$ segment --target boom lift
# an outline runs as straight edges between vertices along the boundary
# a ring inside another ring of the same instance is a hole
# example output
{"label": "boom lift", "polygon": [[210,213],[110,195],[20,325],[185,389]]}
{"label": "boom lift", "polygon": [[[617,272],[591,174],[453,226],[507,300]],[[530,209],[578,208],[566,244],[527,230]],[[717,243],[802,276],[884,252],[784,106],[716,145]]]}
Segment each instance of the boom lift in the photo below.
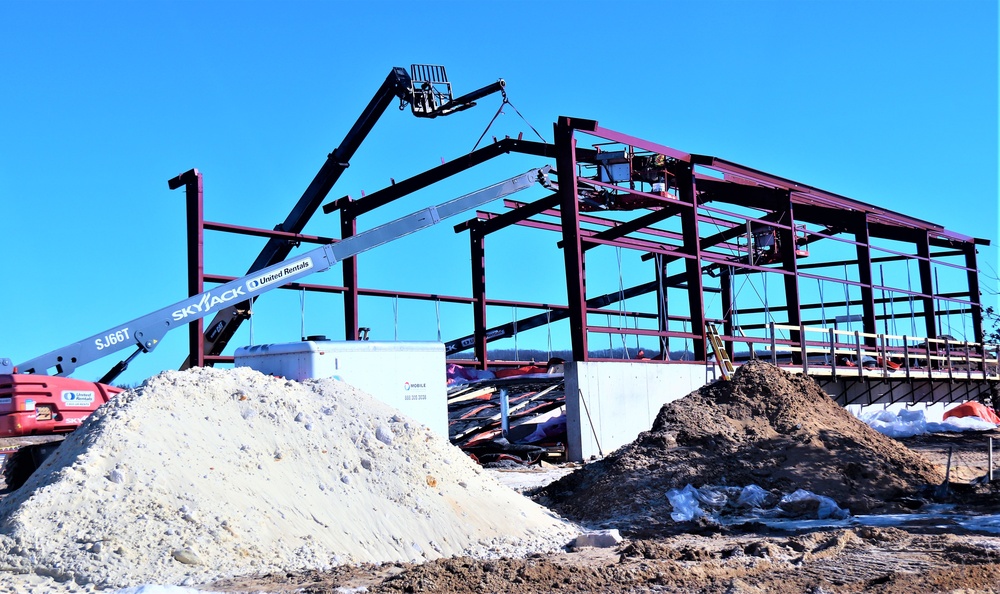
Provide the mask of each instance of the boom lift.
{"label": "boom lift", "polygon": [[[552,168],[545,166],[441,204],[424,209],[332,244],[323,245],[291,259],[264,268],[136,319],[124,323],[70,345],[18,364],[15,368],[23,374],[69,375],[78,367],[131,346],[138,347],[129,360],[140,353],[153,351],[167,332],[207,316],[232,303],[247,301],[280,286],[297,281],[306,276],[327,270],[336,263],[419,230],[434,225],[447,218],[525,189],[536,183],[549,184],[547,175]],[[7,373],[13,370],[0,367],[0,373]]]}
{"label": "boom lift", "polygon": [[[127,348],[136,347],[122,368],[139,354],[154,350],[167,332],[203,318],[236,301],[246,301],[312,274],[325,271],[336,263],[440,222],[445,219],[525,189],[537,183],[548,186],[549,166],[544,166],[444,203],[421,210],[335,243],[321,246],[279,263],[264,268],[136,319],[121,324],[77,342],[16,365],[8,358],[0,358],[0,437],[65,433],[74,430],[88,415],[122,390],[105,384],[54,376],[68,376],[78,367]],[[38,444],[20,449],[15,465],[10,459],[4,470],[8,488],[17,488],[55,446],[51,444]]]}
{"label": "boom lift", "polygon": [[[455,99],[444,66],[413,64],[409,74],[404,68],[394,67],[338,147],[332,152],[287,217],[275,230],[293,233],[300,233],[326,197],[343,172],[349,167],[351,159],[372,128],[395,98],[401,111],[408,103],[414,116],[424,118],[445,116],[474,107],[476,100],[504,90],[505,84],[503,79]],[[217,310],[203,334],[204,354],[209,355],[220,355],[242,322],[249,317],[251,299],[241,299],[237,301],[228,300],[225,306]],[[266,268],[287,258],[293,246],[285,239],[270,239],[248,270],[248,274]],[[105,382],[112,381],[123,369],[117,367],[104,377]],[[179,182],[172,179],[171,190],[180,187]],[[193,363],[187,359],[180,369],[186,369]]]}

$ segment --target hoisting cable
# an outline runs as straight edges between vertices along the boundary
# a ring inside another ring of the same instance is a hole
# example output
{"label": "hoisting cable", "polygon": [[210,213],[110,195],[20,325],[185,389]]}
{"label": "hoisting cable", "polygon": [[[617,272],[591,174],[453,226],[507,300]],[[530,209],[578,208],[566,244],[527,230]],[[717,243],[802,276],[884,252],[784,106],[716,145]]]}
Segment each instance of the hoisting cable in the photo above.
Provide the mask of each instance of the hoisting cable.
{"label": "hoisting cable", "polygon": [[393,296],[393,303],[394,325],[394,341],[398,341],[398,295]]}
{"label": "hoisting cable", "polygon": [[552,344],[551,321],[551,309],[546,309],[546,325],[548,337],[548,359],[551,360],[552,358]]}
{"label": "hoisting cable", "polygon": [[306,340],[305,320],[305,289],[301,287],[300,292],[300,310],[301,340],[304,341]]}
{"label": "hoisting cable", "polygon": [[[657,330],[669,332],[668,304],[669,302],[664,288],[663,279],[665,272],[662,261],[662,254],[655,254],[655,261],[657,269],[658,297],[659,301],[659,313],[662,317],[661,322],[663,326]],[[664,360],[669,360],[669,336],[660,336],[661,356]]]}
{"label": "hoisting cable", "polygon": [[[619,246],[615,246],[618,267],[619,297],[619,324],[624,324],[624,329],[628,330],[628,319],[626,313],[626,302],[624,292],[624,287],[622,271],[622,248]],[[630,359],[629,349],[626,340],[626,334],[620,331],[620,336],[623,348],[623,352],[625,360]]]}
{"label": "hoisting cable", "polygon": [[548,143],[534,127],[517,109],[510,101],[505,89],[501,89],[502,102],[496,113],[490,121],[477,141],[471,152],[475,151],[480,143],[496,120],[502,113],[505,105],[510,105],[515,112],[529,127],[543,143]]}
{"label": "hoisting cable", "polygon": [[638,329],[639,331],[639,318],[638,314],[633,315],[633,319],[634,329],[636,330],[635,339],[635,343],[636,341],[635,347],[637,351],[637,355],[638,357],[638,352],[642,350],[640,343],[640,339]]}
{"label": "hoisting cable", "polygon": [[514,361],[520,361],[519,357],[518,342],[517,338],[518,334],[517,323],[518,320],[517,307],[512,305],[513,338],[514,340]]}
{"label": "hoisting cable", "polygon": [[[609,344],[609,351],[608,358],[613,358],[614,357],[613,353],[614,349],[613,342],[613,334],[610,332],[608,332]],[[612,328],[612,322],[611,315],[609,312],[606,317],[607,319],[607,324],[608,328]]]}
{"label": "hoisting cable", "polygon": [[437,324],[437,341],[442,342],[441,326],[440,305],[440,299],[436,299],[435,304]]}
{"label": "hoisting cable", "polygon": [[827,327],[827,322],[825,310],[825,304],[823,284],[821,279],[816,279],[817,281],[818,290],[820,301],[822,325],[825,330]]}
{"label": "hoisting cable", "polygon": [[917,333],[916,328],[916,317],[914,313],[914,309],[913,292],[909,262],[909,260],[906,261],[907,267],[907,286],[909,297],[909,308],[911,324],[911,336],[916,336]]}

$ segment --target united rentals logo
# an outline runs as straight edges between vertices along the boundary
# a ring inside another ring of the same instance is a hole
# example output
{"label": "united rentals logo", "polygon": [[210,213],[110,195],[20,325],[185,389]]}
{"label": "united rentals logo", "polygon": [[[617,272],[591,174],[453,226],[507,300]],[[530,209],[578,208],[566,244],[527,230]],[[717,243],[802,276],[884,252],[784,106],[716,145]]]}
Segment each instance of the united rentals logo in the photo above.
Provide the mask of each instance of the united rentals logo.
{"label": "united rentals logo", "polygon": [[306,257],[296,262],[288,264],[278,269],[265,273],[246,281],[245,286],[237,286],[217,293],[211,292],[203,294],[199,300],[171,313],[174,320],[181,321],[188,317],[207,313],[218,306],[244,299],[248,296],[247,291],[252,292],[273,283],[285,282],[287,278],[299,272],[313,268],[312,258]]}
{"label": "united rentals logo", "polygon": [[73,391],[63,390],[61,393],[61,401],[67,406],[91,406],[95,399],[95,392],[91,391]]}
{"label": "united rentals logo", "polygon": [[288,264],[281,268],[260,275],[247,281],[246,286],[247,290],[254,291],[271,284],[283,281],[286,278],[299,272],[313,268],[313,263],[311,258],[307,257],[297,262]]}

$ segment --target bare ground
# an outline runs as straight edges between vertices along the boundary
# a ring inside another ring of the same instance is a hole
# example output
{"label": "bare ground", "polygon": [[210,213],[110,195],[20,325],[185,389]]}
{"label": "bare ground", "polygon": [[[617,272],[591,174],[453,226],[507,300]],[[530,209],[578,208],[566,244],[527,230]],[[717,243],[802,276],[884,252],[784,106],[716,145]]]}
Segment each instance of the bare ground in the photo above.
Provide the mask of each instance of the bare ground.
{"label": "bare ground", "polygon": [[[798,487],[831,497],[856,513],[921,512],[931,505],[948,505],[953,513],[1000,514],[1000,475],[992,484],[972,483],[988,473],[987,439],[1000,451],[1000,431],[957,434],[931,434],[895,441],[875,433],[813,389],[807,380],[786,376],[772,367],[751,367],[730,384],[714,384],[663,408],[652,429],[614,454],[569,473],[568,467],[549,474],[560,481],[527,492],[567,517],[593,527],[619,527],[626,538],[617,548],[586,548],[549,555],[487,561],[464,558],[443,559],[421,565],[403,564],[344,566],[329,572],[284,573],[246,577],[203,586],[216,591],[293,593],[362,592],[380,593],[421,592],[487,593],[604,592],[615,594],[639,592],[768,593],[849,593],[1000,592],[1000,536],[959,526],[945,514],[895,527],[854,526],[781,532],[753,522],[728,526],[702,521],[679,523],[671,521],[663,492],[686,485],[755,483],[776,492]],[[933,489],[943,481],[951,450],[950,489]]]}
{"label": "bare ground", "polygon": [[465,558],[441,560],[417,566],[404,564],[386,566],[341,568],[333,572],[262,576],[213,584],[211,588],[232,592],[284,592],[322,593],[362,587],[373,593],[422,592],[478,593],[483,592],[597,592],[620,593],[643,592],[766,593],[876,592],[910,594],[917,592],[1000,592],[1000,544],[997,539],[971,535],[928,534],[891,528],[859,528],[816,532],[788,536],[736,535],[679,535],[666,538],[629,541],[616,549],[587,549],[577,552],[528,558],[481,561]]}
{"label": "bare ground", "polygon": [[[332,572],[262,576],[210,585],[214,589],[233,592],[334,592],[358,587],[372,593],[391,592],[576,592],[833,593],[1000,592],[1000,536],[958,524],[948,514],[1000,514],[1000,475],[993,484],[972,483],[987,473],[987,441],[990,436],[1000,448],[1000,431],[958,434],[931,434],[897,442],[873,431],[827,398],[812,381],[763,364],[744,366],[731,383],[716,383],[663,407],[652,429],[616,452],[528,494],[568,518],[593,528],[619,528],[627,539],[611,550],[589,548],[528,558],[485,561],[464,558],[440,560],[420,565],[401,564],[340,568]],[[687,485],[759,485],[777,494],[801,488],[830,497],[856,514],[893,513],[947,509],[948,513],[908,522],[900,527],[855,526],[780,532],[757,522],[727,525],[711,521],[673,522],[664,492]],[[942,489],[950,449],[951,467],[948,489]]]}

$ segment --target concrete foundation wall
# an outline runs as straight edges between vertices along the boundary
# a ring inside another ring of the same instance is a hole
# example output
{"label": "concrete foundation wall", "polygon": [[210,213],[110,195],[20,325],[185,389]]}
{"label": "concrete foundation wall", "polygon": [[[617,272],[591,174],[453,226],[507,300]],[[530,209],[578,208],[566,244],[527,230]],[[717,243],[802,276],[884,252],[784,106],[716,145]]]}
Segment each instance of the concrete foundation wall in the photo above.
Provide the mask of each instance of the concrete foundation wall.
{"label": "concrete foundation wall", "polygon": [[[604,456],[635,439],[640,432],[649,430],[662,405],[678,399],[716,379],[720,370],[715,365],[674,363],[662,364],[619,362],[566,362],[565,369],[567,432],[567,456],[569,461],[582,461],[594,456]],[[956,386],[957,382],[939,381],[905,382],[863,381],[817,377],[826,392],[857,416],[863,411],[906,408],[924,410],[927,420],[940,421],[944,410],[959,402],[975,399],[981,390],[990,390],[986,382],[972,382],[965,386]]]}
{"label": "concrete foundation wall", "polygon": [[702,364],[672,364],[666,365],[623,362],[567,362],[565,367],[567,426],[568,435],[567,456],[570,461],[582,461],[594,456],[606,455],[625,444],[632,442],[640,432],[649,430],[662,405],[682,397],[715,379],[719,368]]}

